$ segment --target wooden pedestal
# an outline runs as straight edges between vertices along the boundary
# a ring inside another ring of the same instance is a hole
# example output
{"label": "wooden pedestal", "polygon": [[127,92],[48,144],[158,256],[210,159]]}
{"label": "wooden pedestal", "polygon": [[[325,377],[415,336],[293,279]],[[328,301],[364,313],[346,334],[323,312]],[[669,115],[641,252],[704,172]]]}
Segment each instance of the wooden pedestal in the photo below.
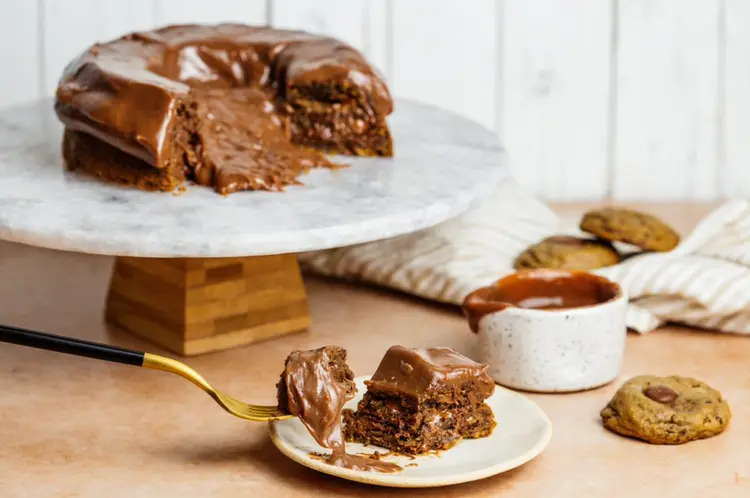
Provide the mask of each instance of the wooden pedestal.
{"label": "wooden pedestal", "polygon": [[303,330],[310,326],[311,321],[304,287],[296,255],[285,255],[239,258],[193,259],[154,259],[121,257],[116,259],[107,300],[106,317],[110,323],[147,339],[177,354],[188,356],[235,347]]}

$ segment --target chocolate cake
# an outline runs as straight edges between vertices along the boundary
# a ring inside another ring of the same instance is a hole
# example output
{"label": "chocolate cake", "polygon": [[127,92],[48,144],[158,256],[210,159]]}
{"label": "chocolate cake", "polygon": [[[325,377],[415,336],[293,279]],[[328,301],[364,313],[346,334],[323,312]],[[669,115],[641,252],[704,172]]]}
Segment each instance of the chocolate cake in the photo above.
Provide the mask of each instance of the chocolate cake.
{"label": "chocolate cake", "polygon": [[287,185],[298,183],[297,177],[315,167],[336,167],[323,153],[378,156],[392,156],[392,141],[386,121],[394,106],[386,85],[360,52],[338,40],[303,32],[232,24],[214,25],[173,25],[147,32],[135,32],[104,44],[96,44],[66,66],[56,93],[55,111],[65,126],[62,154],[69,168],[142,189],[169,191],[189,180],[227,194],[240,190],[281,190]]}
{"label": "chocolate cake", "polygon": [[463,438],[476,438],[488,436],[496,425],[491,408],[484,402],[494,391],[494,382],[486,372],[487,366],[476,363],[449,348],[410,349],[394,345],[388,351],[370,380],[366,381],[367,389],[355,412],[344,411],[344,433],[347,441],[376,445],[401,454],[413,455],[449,448]]}
{"label": "chocolate cake", "polygon": [[278,410],[298,417],[321,447],[332,449],[332,453],[326,460],[329,464],[352,469],[385,472],[396,472],[402,470],[400,466],[374,458],[347,454],[341,426],[342,422],[342,413],[345,403],[353,398],[356,392],[353,373],[346,363],[346,352],[342,347],[329,346],[313,350],[292,352],[286,360],[284,370],[277,386]]}

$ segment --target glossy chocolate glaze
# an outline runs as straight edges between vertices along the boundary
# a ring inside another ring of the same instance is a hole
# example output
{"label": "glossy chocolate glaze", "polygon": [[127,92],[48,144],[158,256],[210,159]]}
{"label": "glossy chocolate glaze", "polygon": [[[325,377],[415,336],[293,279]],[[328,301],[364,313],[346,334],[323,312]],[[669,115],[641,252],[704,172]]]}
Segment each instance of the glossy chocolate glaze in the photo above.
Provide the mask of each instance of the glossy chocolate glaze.
{"label": "glossy chocolate glaze", "polygon": [[477,332],[479,322],[484,315],[504,310],[511,306],[522,308],[544,310],[557,310],[591,306],[607,302],[621,295],[621,291],[618,285],[602,277],[590,273],[579,271],[545,270],[530,270],[517,272],[500,280],[493,285],[478,289],[469,294],[464,300],[462,308],[468,319],[472,331]]}
{"label": "glossy chocolate glaze", "polygon": [[345,403],[354,397],[354,391],[349,392],[343,382],[337,381],[330,365],[329,353],[327,347],[310,351],[295,351],[289,357],[283,374],[287,392],[287,409],[290,414],[298,416],[311,434],[320,445],[333,451],[326,461],[330,464],[351,469],[392,473],[403,469],[398,465],[357,455],[346,454],[345,443],[342,432],[342,414]]}
{"label": "glossy chocolate glaze", "polygon": [[392,346],[385,355],[376,371],[367,383],[368,387],[371,391],[388,392],[401,395],[407,395],[419,399],[429,395],[446,386],[456,386],[471,382],[477,385],[479,391],[485,398],[493,393],[495,384],[486,372],[488,367],[466,358],[450,348],[440,347],[421,349],[411,349],[400,346]]}
{"label": "glossy chocolate glaze", "polygon": [[[199,25],[170,26],[147,32],[133,33],[107,43],[94,45],[74,60],[65,68],[56,93],[55,109],[60,120],[70,129],[90,134],[158,168],[166,167],[172,155],[170,136],[174,135],[177,109],[180,105],[190,101],[194,92],[212,89],[247,88],[261,90],[270,106],[281,100],[289,105],[305,96],[292,90],[307,85],[340,83],[357,90],[359,103],[372,113],[385,116],[392,111],[392,101],[385,83],[359,52],[343,42],[302,32],[224,23],[217,26]],[[248,112],[253,113],[257,107],[249,107]]]}

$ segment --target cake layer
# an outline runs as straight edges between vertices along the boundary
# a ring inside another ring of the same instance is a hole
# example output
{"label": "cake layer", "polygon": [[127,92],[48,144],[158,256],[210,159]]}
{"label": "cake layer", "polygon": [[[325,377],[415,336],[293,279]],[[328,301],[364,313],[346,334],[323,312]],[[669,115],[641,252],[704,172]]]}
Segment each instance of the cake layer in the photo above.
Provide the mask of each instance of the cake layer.
{"label": "cake layer", "polygon": [[376,445],[398,453],[412,455],[431,451],[448,449],[463,438],[476,438],[488,436],[496,426],[493,413],[488,404],[482,404],[475,407],[465,406],[455,407],[449,410],[438,408],[426,408],[414,413],[397,409],[391,405],[373,400],[366,409],[358,408],[357,412],[344,411],[344,434],[347,441]]}
{"label": "cake layer", "polygon": [[63,158],[68,169],[72,171],[81,171],[91,176],[115,183],[134,186],[142,190],[163,191],[167,192],[172,191],[185,181],[185,177],[181,162],[178,166],[159,169],[151,167],[148,163],[90,135],[68,129],[64,132],[62,146]]}
{"label": "cake layer", "polygon": [[365,116],[359,108],[333,108],[327,111],[313,111],[306,109],[297,109],[289,115],[290,121],[290,135],[293,143],[323,150],[330,154],[338,154],[364,156],[393,156],[393,147],[390,132],[385,122],[378,118]]}

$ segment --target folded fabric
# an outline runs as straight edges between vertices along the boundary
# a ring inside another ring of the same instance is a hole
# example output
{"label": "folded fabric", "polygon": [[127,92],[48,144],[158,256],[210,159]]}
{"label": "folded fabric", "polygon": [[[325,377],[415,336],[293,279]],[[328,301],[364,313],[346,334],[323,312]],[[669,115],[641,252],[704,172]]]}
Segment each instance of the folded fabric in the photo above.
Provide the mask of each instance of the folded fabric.
{"label": "folded fabric", "polygon": [[[302,254],[300,260],[307,271],[327,276],[362,281],[388,287],[431,300],[458,305],[468,293],[514,271],[512,265],[516,255],[530,245],[552,234],[579,234],[576,220],[562,220],[546,206],[512,182],[507,182],[480,207],[457,218],[420,232],[365,244]],[[731,333],[750,334],[750,203],[742,199],[727,202],[707,216],[673,251],[666,253],[645,253],[627,259],[620,264],[594,271],[619,283],[630,299],[627,321],[629,327],[641,333],[651,332],[666,321]]]}

